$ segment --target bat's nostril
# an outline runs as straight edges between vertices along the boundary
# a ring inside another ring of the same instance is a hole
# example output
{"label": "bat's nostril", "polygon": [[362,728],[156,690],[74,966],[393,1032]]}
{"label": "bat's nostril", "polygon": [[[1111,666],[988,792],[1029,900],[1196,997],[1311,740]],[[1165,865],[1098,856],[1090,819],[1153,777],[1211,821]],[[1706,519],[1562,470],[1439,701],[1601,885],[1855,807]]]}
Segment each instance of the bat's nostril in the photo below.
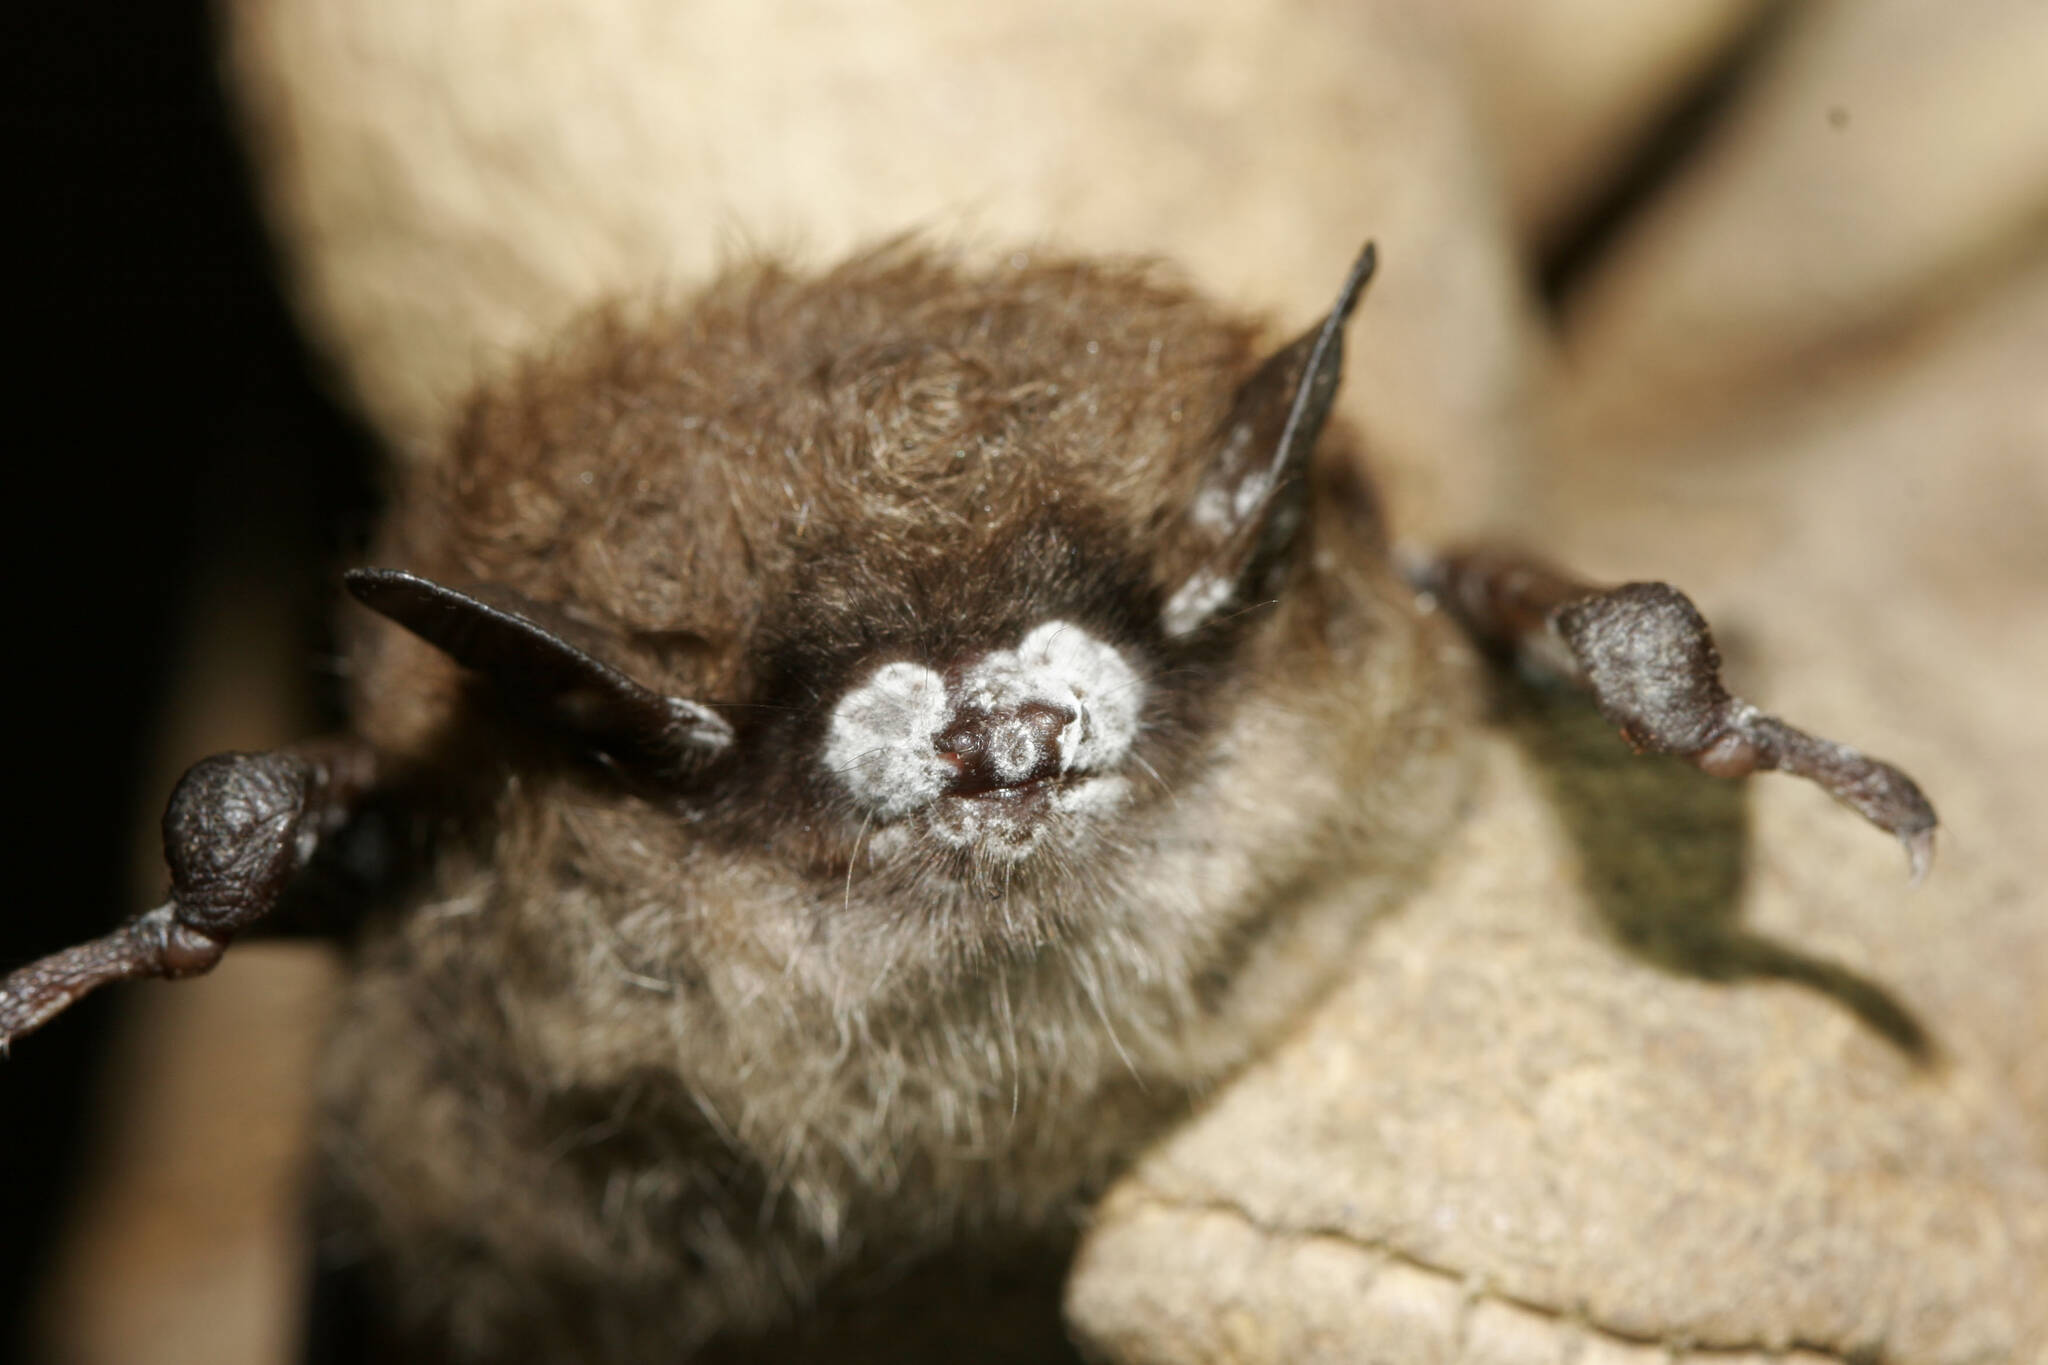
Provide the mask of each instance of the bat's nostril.
{"label": "bat's nostril", "polygon": [[957,769],[952,785],[953,794],[976,795],[1055,776],[1064,770],[1060,734],[1079,717],[1074,708],[1054,702],[1030,701],[1015,706],[965,714],[935,737],[935,745],[942,758]]}
{"label": "bat's nostril", "polygon": [[941,756],[964,767],[971,767],[984,756],[987,748],[989,716],[976,714],[958,720],[935,737],[934,743]]}
{"label": "bat's nostril", "polygon": [[1055,745],[1061,732],[1079,717],[1074,708],[1063,704],[1032,700],[1017,708],[1015,723],[1027,729],[1043,743]]}

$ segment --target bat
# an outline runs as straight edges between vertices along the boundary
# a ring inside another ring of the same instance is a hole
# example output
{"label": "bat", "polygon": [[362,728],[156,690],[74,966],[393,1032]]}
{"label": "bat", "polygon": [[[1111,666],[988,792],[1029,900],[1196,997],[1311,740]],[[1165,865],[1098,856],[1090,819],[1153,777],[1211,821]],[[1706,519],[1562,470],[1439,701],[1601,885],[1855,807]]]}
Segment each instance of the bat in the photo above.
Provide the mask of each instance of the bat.
{"label": "bat", "polygon": [[473,401],[441,459],[411,477],[366,568],[349,572],[352,733],[285,751],[205,758],[178,783],[163,823],[170,899],[110,934],[23,967],[0,984],[0,1047],[112,980],[206,972],[239,934],[303,915],[329,882],[362,888],[344,918],[356,965],[321,1077],[323,1223],[341,1254],[368,1268],[409,1344],[451,1359],[673,1359],[785,1324],[831,1290],[964,1248],[1060,1244],[1118,1165],[1274,1040],[1333,981],[1348,942],[1417,881],[1457,805],[1480,646],[1584,687],[1627,742],[1730,777],[1775,767],[1810,779],[1905,844],[1916,878],[1931,855],[1934,810],[1899,769],[1799,731],[1726,692],[1705,620],[1667,584],[1593,588],[1520,553],[1483,548],[1397,563],[1356,435],[1332,420],[1348,323],[1377,263],[1368,244],[1323,319],[1281,347],[1153,265],[1022,255],[981,268],[899,241],[814,276],[765,263],[733,269],[682,307],[610,310]]}

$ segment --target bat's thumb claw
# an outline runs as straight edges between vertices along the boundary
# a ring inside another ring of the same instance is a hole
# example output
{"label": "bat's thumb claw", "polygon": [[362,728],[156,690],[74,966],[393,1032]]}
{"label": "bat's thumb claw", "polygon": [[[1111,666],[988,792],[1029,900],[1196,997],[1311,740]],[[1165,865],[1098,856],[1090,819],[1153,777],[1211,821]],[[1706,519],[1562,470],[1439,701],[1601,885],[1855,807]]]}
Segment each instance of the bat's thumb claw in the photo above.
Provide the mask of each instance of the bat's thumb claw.
{"label": "bat's thumb claw", "polygon": [[1934,853],[1934,828],[1928,827],[1900,835],[1901,841],[1905,849],[1909,864],[1909,877],[1912,885],[1917,886],[1923,882],[1931,866]]}

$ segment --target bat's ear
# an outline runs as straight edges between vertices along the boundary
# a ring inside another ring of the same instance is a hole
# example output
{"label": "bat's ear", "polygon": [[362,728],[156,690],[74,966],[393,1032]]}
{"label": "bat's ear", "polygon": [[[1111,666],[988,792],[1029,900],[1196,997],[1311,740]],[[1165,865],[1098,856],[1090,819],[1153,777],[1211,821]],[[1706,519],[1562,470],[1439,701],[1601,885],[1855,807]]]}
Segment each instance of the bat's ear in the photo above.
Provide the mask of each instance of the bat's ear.
{"label": "bat's ear", "polygon": [[1354,264],[1330,313],[1313,329],[1269,358],[1238,392],[1231,413],[1217,433],[1209,466],[1184,519],[1186,531],[1201,550],[1194,571],[1170,594],[1161,619],[1168,636],[1186,636],[1225,611],[1253,600],[1268,590],[1272,573],[1283,564],[1304,519],[1307,499],[1306,473],[1313,449],[1336,396],[1341,376],[1344,326],[1374,270],[1377,250],[1368,242]]}
{"label": "bat's ear", "polygon": [[702,704],[652,691],[567,637],[584,632],[553,610],[498,585],[471,586],[462,592],[403,571],[360,568],[344,575],[347,588],[358,600],[489,679],[500,691],[575,743],[611,761],[637,777],[657,781],[681,776],[732,744],[733,732],[728,722]]}

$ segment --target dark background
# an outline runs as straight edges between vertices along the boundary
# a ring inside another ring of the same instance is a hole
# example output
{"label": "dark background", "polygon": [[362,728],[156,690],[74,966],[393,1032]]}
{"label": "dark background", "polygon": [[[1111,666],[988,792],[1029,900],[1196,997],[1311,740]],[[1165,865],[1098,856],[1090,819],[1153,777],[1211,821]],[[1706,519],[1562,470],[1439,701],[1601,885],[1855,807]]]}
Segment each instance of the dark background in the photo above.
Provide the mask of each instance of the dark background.
{"label": "dark background", "polygon": [[[9,969],[148,907],[129,903],[135,830],[164,799],[149,772],[152,736],[168,700],[176,649],[204,606],[197,583],[280,582],[298,603],[302,637],[276,643],[305,657],[307,681],[334,707],[325,630],[334,602],[333,574],[364,534],[373,505],[373,444],[326,395],[326,379],[292,328],[222,96],[205,6],[184,2],[99,6],[55,0],[13,0],[0,11],[0,135],[4,140],[8,352],[0,392],[13,427],[5,463],[13,531],[4,616],[13,683],[7,883],[0,893],[0,969]],[[122,991],[91,1000],[0,1060],[0,1359],[25,1357],[24,1316],[65,1206],[91,1150],[95,1070]]]}

